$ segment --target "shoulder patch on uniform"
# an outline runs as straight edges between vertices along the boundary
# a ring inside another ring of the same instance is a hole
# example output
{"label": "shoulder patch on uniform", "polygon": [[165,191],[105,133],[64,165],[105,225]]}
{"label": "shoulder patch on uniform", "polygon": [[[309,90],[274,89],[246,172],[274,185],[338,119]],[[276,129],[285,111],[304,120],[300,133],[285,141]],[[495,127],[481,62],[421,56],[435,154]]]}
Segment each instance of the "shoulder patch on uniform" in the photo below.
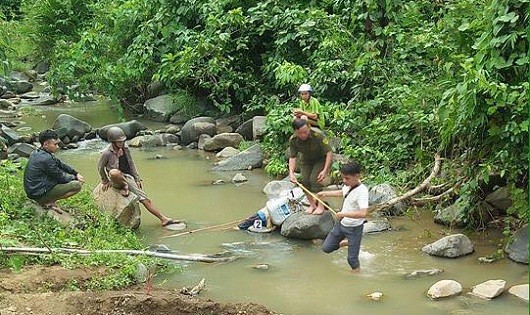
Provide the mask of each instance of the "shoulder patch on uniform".
{"label": "shoulder patch on uniform", "polygon": [[329,140],[325,137],[323,137],[322,141],[325,145],[329,145]]}

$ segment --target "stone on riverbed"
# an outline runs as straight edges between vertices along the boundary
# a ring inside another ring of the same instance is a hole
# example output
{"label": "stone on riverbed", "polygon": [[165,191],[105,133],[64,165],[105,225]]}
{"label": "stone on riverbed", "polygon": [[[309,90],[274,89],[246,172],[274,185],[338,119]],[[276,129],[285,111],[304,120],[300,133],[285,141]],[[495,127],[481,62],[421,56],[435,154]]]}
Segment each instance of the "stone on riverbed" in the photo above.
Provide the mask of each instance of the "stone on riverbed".
{"label": "stone on riverbed", "polygon": [[76,136],[79,138],[84,136],[88,132],[92,131],[92,126],[89,124],[70,115],[66,114],[62,114],[57,117],[54,123],[52,129],[56,130],[61,140],[65,137],[69,137],[71,139]]}
{"label": "stone on riverbed", "polygon": [[32,152],[36,149],[36,147],[30,144],[24,143],[15,143],[15,144],[9,147],[7,151],[8,154],[16,154],[23,157],[29,157]]}
{"label": "stone on riverbed", "polygon": [[138,197],[132,193],[125,197],[120,194],[119,190],[110,187],[105,191],[103,191],[101,182],[93,191],[93,197],[96,204],[100,210],[106,212],[116,219],[119,223],[128,228],[135,229],[140,225],[140,209]]}
{"label": "stone on riverbed", "polygon": [[145,125],[141,123],[136,120],[132,120],[132,121],[121,123],[108,125],[101,127],[98,131],[98,135],[101,139],[106,140],[107,140],[107,132],[110,127],[116,126],[121,128],[124,132],[127,138],[127,139],[131,139],[135,137],[136,136],[138,132],[148,129]]}
{"label": "stone on riverbed", "polygon": [[245,170],[257,168],[261,168],[263,161],[263,154],[261,148],[259,144],[256,144],[236,155],[225,160],[221,161],[215,166],[210,170],[215,171],[232,171]]}
{"label": "stone on riverbed", "polygon": [[508,257],[514,261],[521,263],[528,264],[528,225],[526,224],[521,228],[515,232],[513,242],[507,244],[505,250],[507,254],[508,252]]}
{"label": "stone on riverbed", "polygon": [[324,239],[334,225],[334,221],[330,212],[326,211],[321,215],[312,215],[306,214],[303,210],[292,214],[285,220],[281,227],[281,235],[289,238],[310,239],[316,239],[314,238]]}
{"label": "stone on riverbed", "polygon": [[432,268],[434,269],[422,269],[413,271],[405,275],[404,276],[405,279],[411,279],[418,278],[422,276],[426,275],[430,276],[440,274],[444,272],[443,270],[436,268]]}
{"label": "stone on riverbed", "polygon": [[473,244],[471,242],[468,237],[462,234],[453,234],[455,235],[450,235],[438,240],[435,242],[427,245],[422,248],[422,251],[430,255],[450,258],[454,258],[466,255],[472,253],[474,250]]}
{"label": "stone on riverbed", "polygon": [[485,299],[492,299],[500,295],[504,292],[506,281],[504,280],[489,280],[487,281],[472,287],[472,291],[471,294]]}
{"label": "stone on riverbed", "polygon": [[390,223],[387,218],[374,218],[376,219],[371,219],[367,222],[364,225],[363,230],[363,234],[370,233],[382,232],[383,231],[388,230],[391,228]]}
{"label": "stone on riverbed", "polygon": [[522,285],[517,285],[513,286],[508,290],[510,294],[511,294],[527,302],[528,304],[529,298],[529,284],[520,284]]}
{"label": "stone on riverbed", "polygon": [[460,294],[462,292],[462,288],[461,284],[456,281],[452,280],[440,280],[430,287],[427,293],[428,296],[433,299],[437,299],[441,298],[448,297]]}

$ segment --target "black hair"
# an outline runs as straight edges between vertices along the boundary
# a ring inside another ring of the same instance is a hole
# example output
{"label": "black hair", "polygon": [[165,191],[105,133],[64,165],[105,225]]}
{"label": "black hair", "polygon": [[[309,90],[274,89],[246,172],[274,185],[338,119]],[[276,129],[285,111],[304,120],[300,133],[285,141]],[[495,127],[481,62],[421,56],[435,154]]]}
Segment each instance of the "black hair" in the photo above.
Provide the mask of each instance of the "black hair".
{"label": "black hair", "polygon": [[58,135],[56,131],[48,129],[49,130],[45,130],[39,133],[38,139],[41,145],[42,145],[47,141],[51,139],[58,139]]}
{"label": "black hair", "polygon": [[304,119],[299,118],[295,118],[292,123],[292,128],[295,130],[297,130],[304,126],[308,124],[308,122]]}
{"label": "black hair", "polygon": [[342,165],[340,169],[340,173],[346,175],[353,175],[360,174],[362,169],[362,166],[358,163],[354,161],[347,163]]}

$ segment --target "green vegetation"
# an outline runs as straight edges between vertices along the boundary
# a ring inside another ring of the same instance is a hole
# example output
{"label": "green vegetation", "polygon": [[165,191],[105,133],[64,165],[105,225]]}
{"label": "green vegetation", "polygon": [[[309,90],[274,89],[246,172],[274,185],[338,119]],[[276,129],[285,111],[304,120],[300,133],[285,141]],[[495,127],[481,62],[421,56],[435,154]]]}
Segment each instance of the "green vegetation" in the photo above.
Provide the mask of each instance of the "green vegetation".
{"label": "green vegetation", "polygon": [[[306,81],[311,84],[327,115],[328,134],[338,139],[337,153],[359,160],[367,169],[369,178],[375,182],[389,181],[405,189],[415,186],[429,173],[435,152],[444,156],[444,171],[435,184],[447,183],[460,197],[458,203],[468,211],[469,222],[478,223],[482,215],[477,202],[485,197],[481,189],[489,183],[492,175],[500,176],[511,187],[513,204],[508,212],[520,222],[527,222],[528,196],[528,65],[527,50],[528,0],[407,0],[361,1],[341,0],[310,1],[190,0],[179,1],[161,0],[35,0],[22,2],[21,11],[26,15],[19,23],[26,37],[34,40],[36,56],[50,60],[53,66],[48,78],[55,87],[76,85],[80,90],[97,92],[114,97],[130,108],[149,97],[148,86],[153,80],[160,81],[171,94],[183,91],[206,102],[216,113],[243,113],[246,118],[258,113],[268,116],[268,134],[264,141],[264,151],[269,154],[266,170],[273,175],[284,175],[286,168],[284,149],[291,131],[289,125],[291,109],[295,106],[297,85]],[[3,24],[0,28],[0,54],[10,46]]]}
{"label": "green vegetation", "polygon": [[[2,193],[0,197],[0,246],[39,247],[53,248],[57,247],[90,249],[142,249],[143,245],[137,236],[131,231],[122,227],[111,218],[100,212],[93,204],[91,196],[86,188],[79,194],[64,201],[61,206],[70,211],[78,219],[75,227],[64,227],[55,220],[45,216],[37,217],[35,211],[28,202],[22,186],[22,175],[21,166],[5,161],[0,167],[0,189]],[[19,270],[25,265],[31,264],[54,265],[58,264],[68,268],[88,266],[95,267],[105,267],[108,272],[103,276],[92,279],[86,285],[88,289],[101,290],[119,288],[136,283],[135,277],[138,263],[142,263],[146,266],[160,265],[167,269],[169,264],[146,257],[134,257],[118,254],[103,254],[86,256],[76,255],[63,255],[59,254],[34,256],[12,254],[8,255],[0,252],[0,267],[7,267],[15,271]],[[72,283],[69,287],[74,288],[76,284]]]}

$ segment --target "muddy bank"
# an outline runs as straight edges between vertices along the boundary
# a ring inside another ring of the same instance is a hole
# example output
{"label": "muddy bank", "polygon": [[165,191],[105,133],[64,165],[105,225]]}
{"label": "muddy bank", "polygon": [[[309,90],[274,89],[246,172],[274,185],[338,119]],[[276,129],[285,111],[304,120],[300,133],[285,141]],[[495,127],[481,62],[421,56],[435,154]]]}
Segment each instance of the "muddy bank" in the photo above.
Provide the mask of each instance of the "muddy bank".
{"label": "muddy bank", "polygon": [[205,299],[187,296],[172,290],[154,288],[149,295],[141,285],[118,291],[91,292],[85,291],[66,291],[68,283],[75,281],[83,288],[83,283],[89,280],[92,276],[103,273],[103,270],[76,269],[68,270],[61,267],[31,267],[25,269],[20,273],[13,273],[7,270],[0,270],[0,315],[32,315],[36,314],[51,315],[100,315],[104,314],[113,315],[119,315],[132,314],[136,315],[151,314],[163,315],[188,314],[253,314],[257,315],[278,314],[260,305],[252,303],[220,303]]}

